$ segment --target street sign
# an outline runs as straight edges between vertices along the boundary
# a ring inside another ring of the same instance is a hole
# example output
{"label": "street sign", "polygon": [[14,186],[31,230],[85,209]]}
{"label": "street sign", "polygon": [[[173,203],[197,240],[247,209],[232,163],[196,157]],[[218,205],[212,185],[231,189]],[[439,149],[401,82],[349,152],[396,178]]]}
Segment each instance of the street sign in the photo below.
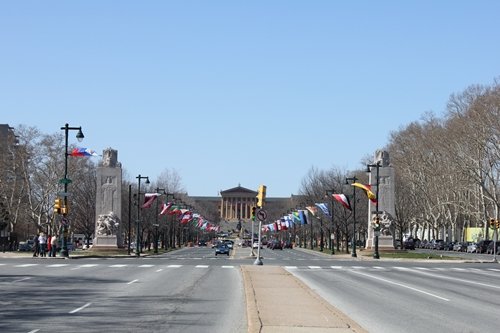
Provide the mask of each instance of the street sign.
{"label": "street sign", "polygon": [[70,184],[72,181],[71,180],[67,178],[62,178],[64,179],[60,179],[59,182],[61,184]]}
{"label": "street sign", "polygon": [[58,196],[63,197],[71,196],[70,195],[70,193],[68,192],[58,192]]}
{"label": "street sign", "polygon": [[259,209],[257,213],[257,218],[261,221],[265,221],[267,217],[267,212],[265,210],[261,209]]}

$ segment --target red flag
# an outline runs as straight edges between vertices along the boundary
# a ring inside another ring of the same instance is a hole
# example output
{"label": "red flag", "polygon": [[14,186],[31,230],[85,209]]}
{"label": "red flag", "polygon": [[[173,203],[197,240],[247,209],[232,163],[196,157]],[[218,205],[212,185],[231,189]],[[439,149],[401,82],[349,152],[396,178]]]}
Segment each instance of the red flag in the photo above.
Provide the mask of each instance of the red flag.
{"label": "red flag", "polygon": [[145,193],[145,200],[143,206],[142,204],[142,208],[150,208],[157,197],[161,195],[160,193]]}
{"label": "red flag", "polygon": [[334,199],[335,199],[339,202],[346,208],[350,210],[352,210],[349,200],[344,194],[333,194]]}

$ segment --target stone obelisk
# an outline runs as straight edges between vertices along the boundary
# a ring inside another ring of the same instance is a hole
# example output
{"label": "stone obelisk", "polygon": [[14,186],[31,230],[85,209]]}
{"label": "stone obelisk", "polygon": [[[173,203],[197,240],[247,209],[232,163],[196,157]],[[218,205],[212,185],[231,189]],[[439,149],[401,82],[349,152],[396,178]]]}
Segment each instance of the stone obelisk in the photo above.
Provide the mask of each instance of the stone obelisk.
{"label": "stone obelisk", "polygon": [[103,158],[99,163],[97,169],[96,213],[96,223],[94,243],[94,248],[106,248],[110,249],[115,248],[122,247],[123,243],[121,217],[121,201],[122,171],[121,164],[117,160],[117,151],[107,147],[103,152]]}
{"label": "stone obelisk", "polygon": [[[374,164],[379,163],[379,179],[378,183],[379,187],[378,192],[378,214],[380,223],[379,246],[379,250],[390,249],[394,249],[393,239],[394,229],[392,222],[395,215],[395,176],[394,169],[390,164],[388,151],[378,150],[375,152]],[[366,249],[374,249],[374,232],[373,223],[377,214],[375,213],[377,205],[369,200],[368,213],[368,236],[366,244]],[[369,183],[372,187],[372,190],[375,194],[377,189],[376,168],[372,167],[369,176]]]}

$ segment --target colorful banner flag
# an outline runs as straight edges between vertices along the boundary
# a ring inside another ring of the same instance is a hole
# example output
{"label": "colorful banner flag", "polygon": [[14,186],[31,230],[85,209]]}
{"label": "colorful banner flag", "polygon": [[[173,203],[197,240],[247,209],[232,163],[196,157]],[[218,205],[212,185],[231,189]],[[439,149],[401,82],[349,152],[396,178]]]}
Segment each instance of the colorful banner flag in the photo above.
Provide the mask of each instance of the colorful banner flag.
{"label": "colorful banner flag", "polygon": [[350,210],[352,210],[348,197],[343,194],[332,194],[333,198],[339,202],[346,208]]}
{"label": "colorful banner flag", "polygon": [[350,185],[360,188],[364,190],[368,198],[374,203],[376,203],[377,199],[375,194],[371,191],[371,185],[367,185],[359,183],[357,183],[357,182]]}
{"label": "colorful banner flag", "polygon": [[324,215],[329,217],[331,216],[327,206],[325,203],[315,203],[316,206],[321,210]]}
{"label": "colorful banner flag", "polygon": [[150,208],[157,197],[161,195],[160,193],[145,193],[145,199],[144,204],[140,207],[145,208]]}
{"label": "colorful banner flag", "polygon": [[69,155],[71,156],[78,157],[94,156],[98,156],[98,154],[93,150],[86,148],[74,148]]}

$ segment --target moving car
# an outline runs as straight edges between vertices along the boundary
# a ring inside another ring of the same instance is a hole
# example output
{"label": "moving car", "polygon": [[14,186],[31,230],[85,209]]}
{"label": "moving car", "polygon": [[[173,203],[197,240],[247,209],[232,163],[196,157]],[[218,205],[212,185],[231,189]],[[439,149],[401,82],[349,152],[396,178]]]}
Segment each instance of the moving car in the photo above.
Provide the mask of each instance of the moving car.
{"label": "moving car", "polygon": [[215,249],[215,255],[217,256],[219,254],[226,254],[228,257],[229,255],[230,250],[229,247],[225,244],[219,244]]}

